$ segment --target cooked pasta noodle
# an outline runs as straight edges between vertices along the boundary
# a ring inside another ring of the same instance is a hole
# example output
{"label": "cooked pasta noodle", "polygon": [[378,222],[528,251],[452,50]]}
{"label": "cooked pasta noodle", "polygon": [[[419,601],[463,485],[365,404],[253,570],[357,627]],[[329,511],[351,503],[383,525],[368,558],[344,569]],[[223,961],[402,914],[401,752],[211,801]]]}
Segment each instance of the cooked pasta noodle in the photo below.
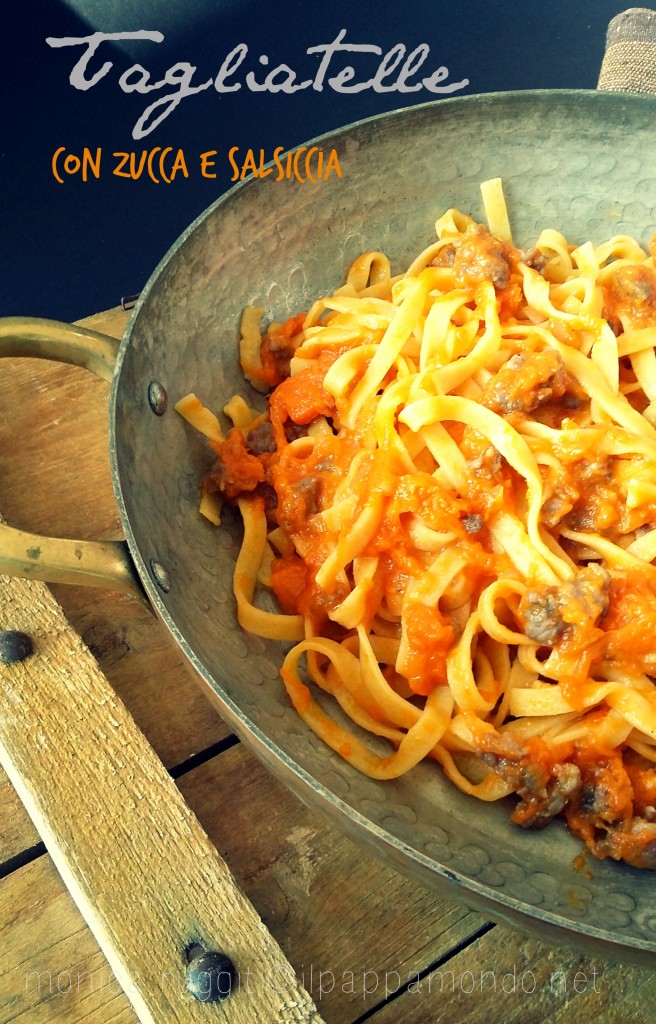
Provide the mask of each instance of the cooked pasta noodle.
{"label": "cooked pasta noodle", "polygon": [[[483,184],[488,227],[453,209],[436,221],[436,238],[396,277],[383,253],[366,252],[353,263],[342,288],[315,301],[308,312],[261,331],[262,310],[250,306],[243,315],[241,351],[245,375],[260,390],[270,390],[266,414],[235,398],[224,409],[234,425],[226,434],[194,395],[182,399],[177,409],[210,439],[218,460],[203,482],[201,511],[218,523],[221,500],[239,505],[246,535],[233,577],[239,623],[248,630],[292,643],[280,670],[290,700],[307,725],[357,769],[379,780],[397,777],[428,757],[463,791],[488,802],[515,793],[514,822],[538,828],[560,813],[593,854],[656,868],[656,272],[653,255],[626,236],[575,244],[549,226],[526,252],[514,247],[500,181]],[[256,607],[256,589],[264,582],[274,590],[280,612]],[[332,716],[315,691],[329,694],[342,713]]]}

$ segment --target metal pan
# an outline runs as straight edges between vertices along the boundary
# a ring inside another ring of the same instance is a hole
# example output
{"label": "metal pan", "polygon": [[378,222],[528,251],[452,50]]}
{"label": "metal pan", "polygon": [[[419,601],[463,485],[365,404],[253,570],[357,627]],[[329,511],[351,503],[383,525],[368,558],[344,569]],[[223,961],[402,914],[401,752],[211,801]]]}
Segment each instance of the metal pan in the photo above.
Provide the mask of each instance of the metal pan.
{"label": "metal pan", "polygon": [[[237,361],[237,327],[242,307],[255,302],[277,320],[306,307],[313,298],[339,284],[352,258],[367,247],[386,251],[398,270],[432,238],[435,216],[451,205],[482,218],[479,183],[490,176],[503,178],[516,245],[530,244],[542,226],[555,226],[576,242],[627,232],[647,243],[656,230],[656,99],[589,92],[544,92],[500,94],[439,101],[364,121],[314,142],[327,154],[336,151],[342,173],[312,184],[270,175],[238,185],[189,227],[155,270],[130,321],[117,356],[111,341],[45,321],[5,320],[0,329],[0,354],[29,353],[85,362],[113,380],[109,431],[113,479],[131,558],[119,547],[91,548],[73,541],[52,543],[7,530],[0,538],[0,570],[54,580],[71,578],[71,566],[92,582],[144,591],[227,722],[274,773],[305,801],[395,868],[491,916],[609,956],[650,964],[656,948],[656,877],[613,862],[593,862],[577,873],[573,864],[581,849],[559,821],[540,832],[526,832],[508,822],[508,805],[482,805],[456,791],[433,765],[422,765],[398,781],[377,782],[360,776],[307,731],[287,702],[278,678],[280,645],[247,635],[236,626],[231,580],[240,529],[229,516],[219,532],[200,519],[196,512],[199,478],[208,461],[203,445],[169,406],[192,389],[216,409],[235,391],[250,396]],[[170,396],[165,412],[161,388]]]}

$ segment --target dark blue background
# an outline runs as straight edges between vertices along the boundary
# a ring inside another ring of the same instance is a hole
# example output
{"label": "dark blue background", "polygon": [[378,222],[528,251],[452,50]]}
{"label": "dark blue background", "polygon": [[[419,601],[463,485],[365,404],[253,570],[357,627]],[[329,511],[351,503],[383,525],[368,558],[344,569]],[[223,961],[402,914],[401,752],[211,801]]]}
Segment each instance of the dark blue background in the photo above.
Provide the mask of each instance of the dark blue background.
{"label": "dark blue background", "polygon": [[[380,0],[371,6],[342,0],[317,3],[277,0],[68,0],[13,0],[5,20],[0,112],[2,249],[4,255],[0,278],[0,315],[25,314],[72,320],[117,304],[122,296],[140,290],[156,263],[190,221],[230,186],[227,149],[291,148],[312,137],[373,113],[435,98],[425,90],[411,94],[363,92],[349,96],[310,89],[290,95],[241,91],[221,96],[212,88],[183,100],[161,126],[142,140],[134,141],[131,129],[144,108],[165,90],[145,96],[123,94],[118,85],[119,75],[138,60],[157,81],[173,63],[184,60],[198,67],[195,83],[214,76],[229,51],[240,42],[247,43],[250,55],[234,79],[243,81],[247,69],[266,74],[257,62],[260,54],[268,54],[271,67],[286,61],[301,78],[314,76],[318,59],[306,56],[307,47],[330,42],[345,27],[348,41],[380,45],[384,52],[400,42],[410,50],[422,42],[431,47],[422,75],[446,64],[451,82],[469,78],[469,86],[456,94],[535,88],[595,88],[603,55],[607,22],[632,4],[626,0],[510,0],[501,3],[494,0]],[[161,44],[145,42],[122,48],[104,43],[92,66],[111,59],[115,67],[98,85],[85,92],[74,90],[67,78],[82,48],[52,49],[45,37],[82,36],[94,31],[134,31],[138,29],[158,30],[166,36]],[[189,162],[189,179],[179,174],[171,185],[121,179],[111,175],[111,152],[171,145],[184,150]],[[103,147],[103,172],[100,180],[71,178],[58,185],[51,171],[52,153],[61,145],[71,152]],[[203,180],[197,170],[197,153],[219,149],[218,178]],[[363,77],[372,74],[378,62],[359,56],[351,61]],[[350,61],[339,58],[330,73]]]}

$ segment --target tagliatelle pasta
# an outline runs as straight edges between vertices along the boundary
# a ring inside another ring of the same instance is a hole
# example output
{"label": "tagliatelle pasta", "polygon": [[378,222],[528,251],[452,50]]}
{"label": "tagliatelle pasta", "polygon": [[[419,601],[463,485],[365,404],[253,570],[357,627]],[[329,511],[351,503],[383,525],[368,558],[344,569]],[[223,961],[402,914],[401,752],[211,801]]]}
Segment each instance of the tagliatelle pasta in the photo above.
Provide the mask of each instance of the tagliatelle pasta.
{"label": "tagliatelle pasta", "polygon": [[[251,306],[244,314],[241,353],[245,375],[260,390],[270,390],[265,414],[234,397],[224,409],[234,425],[224,436],[217,420],[193,394],[177,403],[180,413],[209,437],[218,459],[202,485],[201,511],[217,524],[223,500],[239,506],[245,537],[233,578],[239,621],[246,630],[292,643],[280,667],[287,694],[306,724],[354,767],[379,780],[397,777],[428,757],[463,791],[488,802],[515,793],[514,822],[537,828],[560,814],[593,854],[656,868],[656,288],[655,256],[626,236],[574,243],[549,225],[528,252],[515,248],[499,181],[483,183],[488,227],[453,209],[438,219],[435,237],[403,273],[393,274],[386,255],[369,251],[354,261],[344,285],[305,312],[259,332],[263,311]],[[266,611],[255,602],[260,585],[273,590],[281,612]],[[315,691],[329,694],[342,713],[331,715]]]}

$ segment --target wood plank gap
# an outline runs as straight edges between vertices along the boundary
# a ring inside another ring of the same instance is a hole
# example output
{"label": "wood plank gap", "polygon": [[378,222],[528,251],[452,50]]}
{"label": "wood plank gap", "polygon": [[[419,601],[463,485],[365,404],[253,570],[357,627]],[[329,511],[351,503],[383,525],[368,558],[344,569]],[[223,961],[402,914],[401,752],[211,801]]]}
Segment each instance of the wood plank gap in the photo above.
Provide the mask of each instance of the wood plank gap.
{"label": "wood plank gap", "polygon": [[193,755],[169,769],[169,773],[174,780],[177,780],[191,771],[210,761],[215,757],[237,745],[240,741],[236,735],[231,734]]}
{"label": "wood plank gap", "polygon": [[[236,745],[240,742],[237,736],[231,734],[186,759],[170,769],[169,774],[176,781],[193,770],[210,761],[215,757]],[[0,862],[0,880],[35,860],[47,852],[44,842],[39,842]]]}
{"label": "wood plank gap", "polygon": [[39,842],[15,855],[10,857],[2,863],[0,863],[0,880],[6,877],[15,871],[29,864],[47,852],[44,842]]}
{"label": "wood plank gap", "polygon": [[[0,691],[0,762],[40,833],[54,865],[94,935],[114,975],[142,1024],[195,1024],[208,1019],[205,1005],[193,998],[186,985],[187,959],[184,952],[193,944],[226,953],[241,978],[249,977],[270,963],[282,968],[285,986],[263,985],[250,989],[242,983],[231,998],[227,1016],[233,1024],[321,1024],[321,1018],[309,994],[301,987],[283,952],[236,883],[232,873],[120,699],[44,584],[2,576],[0,580],[0,613],[34,637],[34,653],[2,671]],[[22,882],[47,859],[40,858],[2,883],[5,888],[15,878]],[[212,1020],[225,1019],[223,1009],[212,1008]],[[41,910],[37,897],[29,905],[30,914]]]}
{"label": "wood plank gap", "polygon": [[446,953],[434,961],[421,971],[416,972],[408,981],[393,992],[385,999],[372,1006],[355,1020],[351,1024],[363,1024],[387,1006],[406,993],[412,986],[416,986],[428,976],[495,928],[496,924],[492,922],[486,922]]}

